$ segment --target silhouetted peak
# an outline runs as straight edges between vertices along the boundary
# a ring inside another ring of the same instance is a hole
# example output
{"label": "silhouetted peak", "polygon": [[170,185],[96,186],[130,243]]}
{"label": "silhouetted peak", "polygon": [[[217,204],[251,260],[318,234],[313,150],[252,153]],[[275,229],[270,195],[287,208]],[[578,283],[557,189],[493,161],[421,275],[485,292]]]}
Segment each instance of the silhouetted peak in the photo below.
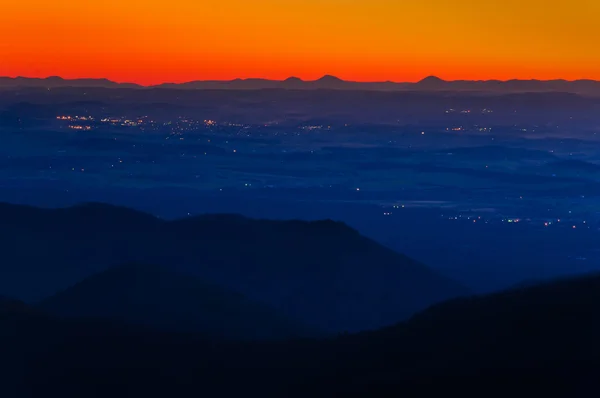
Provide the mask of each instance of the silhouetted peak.
{"label": "silhouetted peak", "polygon": [[325,75],[316,81],[321,82],[332,82],[330,83],[337,82],[343,82],[343,80],[335,76],[329,75]]}
{"label": "silhouetted peak", "polygon": [[284,80],[283,82],[289,84],[295,84],[299,85],[305,82],[301,79],[299,77],[291,76]]}
{"label": "silhouetted peak", "polygon": [[21,301],[1,296],[0,295],[0,314],[13,313],[22,313],[31,312],[32,310],[31,308]]}
{"label": "silhouetted peak", "polygon": [[438,83],[442,83],[446,82],[442,79],[436,76],[429,76],[418,82],[421,83],[433,84]]}

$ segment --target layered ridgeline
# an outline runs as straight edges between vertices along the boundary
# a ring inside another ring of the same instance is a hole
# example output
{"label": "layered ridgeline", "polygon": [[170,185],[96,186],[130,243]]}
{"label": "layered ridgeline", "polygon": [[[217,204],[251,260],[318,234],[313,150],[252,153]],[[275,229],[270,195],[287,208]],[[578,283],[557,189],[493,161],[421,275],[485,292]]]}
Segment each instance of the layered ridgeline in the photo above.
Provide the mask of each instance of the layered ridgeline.
{"label": "layered ridgeline", "polygon": [[[43,209],[10,205],[0,205],[0,237],[4,243],[0,256],[0,291],[7,295],[29,301],[40,301],[93,275],[122,264],[155,264],[184,275],[193,276],[227,291],[240,293],[249,300],[269,306],[287,318],[320,331],[333,333],[373,329],[398,322],[436,302],[467,293],[464,288],[411,259],[378,244],[342,223],[331,221],[275,221],[255,220],[233,215],[209,215],[173,221],[166,221],[132,210],[104,205],[91,204],[62,209]],[[184,279],[178,278],[172,280],[174,288],[184,284]]]}
{"label": "layered ridgeline", "polygon": [[174,272],[165,267],[131,264],[113,268],[91,277],[41,302],[37,307],[50,314],[71,318],[92,318],[110,320],[129,324],[150,326],[159,330],[195,333],[211,339],[242,340],[274,340],[318,336],[318,331],[310,331],[298,323],[292,322],[267,306],[253,302],[240,294],[227,291],[217,286],[206,284],[194,277]]}
{"label": "layered ridgeline", "polygon": [[511,93],[518,92],[559,92],[594,95],[600,95],[600,81],[580,79],[572,81],[560,79],[550,80],[523,80],[515,79],[503,81],[497,80],[458,80],[450,81],[441,79],[435,76],[429,76],[417,82],[393,82],[389,81],[371,82],[365,82],[347,81],[331,75],[326,75],[316,80],[305,80],[295,77],[291,77],[284,80],[274,80],[255,78],[227,80],[202,80],[180,83],[166,83],[147,87],[130,83],[119,83],[104,79],[65,79],[55,76],[45,78],[9,77],[0,77],[0,88],[65,88],[69,87],[90,88],[132,88],[137,89],[158,88],[204,90],[254,90],[275,89],[298,90],[354,90],[377,91],[461,91]]}
{"label": "layered ridgeline", "polygon": [[164,333],[103,321],[76,319],[52,319],[22,305],[0,310],[0,333],[10,331],[12,338],[3,337],[0,342],[2,373],[4,391],[14,391],[22,396],[99,397],[103,396],[126,397],[133,392],[145,396],[238,396],[248,392],[265,397],[344,396],[369,397],[406,396],[433,396],[442,391],[463,396],[507,396],[534,393],[538,396],[586,396],[600,388],[600,345],[596,343],[600,330],[600,276],[590,276],[511,290],[493,295],[452,300],[435,306],[400,324],[376,331],[318,341],[296,341],[265,343],[214,343],[187,335]]}
{"label": "layered ridgeline", "polygon": [[[480,396],[483,385],[490,396],[509,396],[517,391],[550,396],[586,396],[600,387],[600,382],[595,375],[600,369],[600,346],[597,342],[600,326],[600,274],[561,279],[542,283],[533,283],[494,294],[454,299],[434,306],[416,315],[406,322],[371,333],[365,333],[342,339],[335,349],[336,365],[330,376],[337,379],[335,390],[340,386],[350,395],[363,396],[398,396],[411,389],[421,394],[439,392],[440,385],[474,396]],[[343,383],[342,380],[359,380],[356,384]],[[354,364],[347,366],[348,360]]]}

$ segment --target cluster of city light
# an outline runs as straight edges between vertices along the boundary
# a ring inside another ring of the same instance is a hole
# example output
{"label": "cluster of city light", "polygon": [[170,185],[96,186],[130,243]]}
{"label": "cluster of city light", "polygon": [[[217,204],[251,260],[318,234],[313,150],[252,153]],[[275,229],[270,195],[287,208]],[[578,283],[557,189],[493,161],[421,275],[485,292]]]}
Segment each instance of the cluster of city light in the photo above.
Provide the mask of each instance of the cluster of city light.
{"label": "cluster of city light", "polygon": [[91,126],[81,125],[69,125],[68,128],[76,130],[89,131],[93,128]]}
{"label": "cluster of city light", "polygon": [[[446,216],[442,215],[443,218],[450,220],[456,220],[471,221],[475,223],[481,222],[487,224],[491,221],[482,218],[481,216],[470,216],[456,215]],[[532,222],[539,222],[539,220],[526,219],[516,218],[503,218],[499,220],[503,223],[514,224],[519,224],[525,222],[531,223]],[[565,223],[564,220],[557,219],[555,220],[549,220],[543,221],[543,227],[549,227],[555,224]],[[589,229],[589,224],[585,221],[581,221],[582,224]],[[575,224],[571,224],[571,229],[578,229],[578,226]]]}
{"label": "cluster of city light", "polygon": [[57,120],[74,121],[92,121],[96,120],[93,117],[89,116],[79,116],[77,115],[73,116],[65,115],[61,115],[56,117]]}
{"label": "cluster of city light", "polygon": [[320,125],[313,125],[309,126],[303,126],[299,128],[303,130],[310,130],[308,131],[317,130],[323,129],[324,126]]}
{"label": "cluster of city light", "polygon": [[[472,113],[472,110],[470,109],[465,109],[458,111],[452,108],[445,110],[446,115],[447,114],[454,113],[458,112],[462,114],[468,114]],[[483,114],[486,114],[493,113],[493,110],[485,108],[481,110],[482,115]]]}
{"label": "cluster of city light", "polygon": [[100,120],[103,123],[108,123],[114,125],[118,125],[128,127],[135,127],[145,122],[141,119],[135,119],[113,118],[104,118]]}

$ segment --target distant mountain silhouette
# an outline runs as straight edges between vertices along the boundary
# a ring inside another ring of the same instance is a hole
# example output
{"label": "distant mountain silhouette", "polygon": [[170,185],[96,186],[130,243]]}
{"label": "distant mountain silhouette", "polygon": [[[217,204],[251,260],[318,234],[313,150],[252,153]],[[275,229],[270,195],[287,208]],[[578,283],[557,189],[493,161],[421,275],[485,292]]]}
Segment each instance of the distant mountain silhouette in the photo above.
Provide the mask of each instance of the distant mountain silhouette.
{"label": "distant mountain silhouette", "polygon": [[330,75],[325,75],[314,82],[315,88],[320,88],[339,89],[343,89],[346,82],[338,77]]}
{"label": "distant mountain silhouette", "polygon": [[541,396],[586,396],[599,389],[600,351],[596,338],[600,332],[600,314],[597,309],[600,298],[600,276],[592,275],[513,289],[492,295],[457,299],[436,305],[405,322],[379,330],[324,340],[234,344],[212,342],[190,335],[167,333],[90,319],[61,320],[48,318],[36,313],[9,312],[9,316],[0,317],[0,344],[3,388],[23,396],[102,397],[112,390],[111,396],[126,397],[133,391],[144,396],[157,397],[170,393],[176,396],[237,396],[249,390],[263,397],[332,397],[434,396],[442,386],[445,393],[467,397],[479,397],[483,388],[491,392],[485,396],[504,396],[516,392],[534,391]]}
{"label": "distant mountain silhouette", "polygon": [[419,83],[433,83],[440,84],[445,82],[446,81],[436,76],[429,76],[419,81]]}
{"label": "distant mountain silhouette", "polygon": [[115,320],[134,324],[147,325],[161,329],[195,333],[216,338],[247,340],[252,339],[281,339],[306,336],[308,331],[299,324],[291,322],[267,307],[250,301],[239,294],[228,292],[216,286],[206,284],[193,277],[176,273],[166,268],[147,265],[131,264],[110,269],[87,279],[43,301],[38,307],[51,314],[70,317],[88,317]]}
{"label": "distant mountain silhouette", "polygon": [[442,87],[446,82],[443,80],[435,76],[429,76],[425,78],[416,83],[415,86],[422,89],[437,89]]}
{"label": "distant mountain silhouette", "polygon": [[331,75],[325,75],[323,76],[316,81],[321,82],[325,82],[327,83],[334,82],[336,83],[343,82],[343,80],[335,76]]}
{"label": "distant mountain silhouette", "polygon": [[65,87],[96,88],[140,88],[141,86],[131,83],[118,83],[105,79],[66,79],[56,76],[51,76],[53,77],[41,78],[15,77],[17,78],[0,77],[0,88],[21,87],[32,87],[55,88]]}
{"label": "distant mountain silhouette", "polygon": [[125,263],[158,264],[188,275],[194,275],[209,283],[243,294],[251,300],[266,304],[292,319],[311,327],[328,332],[353,331],[376,328],[396,322],[436,302],[467,293],[466,289],[415,261],[378,244],[342,223],[331,221],[277,221],[255,220],[233,215],[208,215],[172,221],[164,221],[137,211],[104,205],[91,204],[56,210],[0,204],[0,238],[4,243],[4,250],[0,254],[0,292],[28,300],[40,300],[108,268]]}
{"label": "distant mountain silhouette", "polygon": [[302,89],[306,82],[299,78],[295,77],[291,77],[286,79],[282,82],[281,87],[287,89],[293,89],[295,90]]}
{"label": "distant mountain silhouette", "polygon": [[[284,80],[254,79],[237,79],[225,81],[209,80],[201,80],[182,83],[165,83],[149,87],[152,88],[170,88],[216,90],[231,90],[291,89],[302,90],[322,89],[343,90],[396,91],[454,91],[506,93],[533,92],[561,92],[600,96],[600,82],[592,80],[577,80],[573,81],[561,80],[520,80],[516,79],[504,81],[496,80],[465,80],[447,81],[434,76],[427,77],[415,83],[399,82],[362,82],[346,81],[330,75],[326,75],[319,79],[311,81],[304,81],[293,77]],[[117,83],[104,79],[63,79],[59,77],[37,78],[16,77],[16,78],[0,77],[0,88],[34,87],[53,88],[65,87],[144,88],[138,85],[127,83]]]}

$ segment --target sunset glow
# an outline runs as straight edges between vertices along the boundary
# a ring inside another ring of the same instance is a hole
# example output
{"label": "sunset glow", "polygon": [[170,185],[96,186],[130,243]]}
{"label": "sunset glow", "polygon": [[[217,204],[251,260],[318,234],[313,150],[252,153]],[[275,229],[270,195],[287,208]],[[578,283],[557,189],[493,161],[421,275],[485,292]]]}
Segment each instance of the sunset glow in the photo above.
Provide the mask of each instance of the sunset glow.
{"label": "sunset glow", "polygon": [[531,78],[600,79],[600,2],[593,0],[550,1],[546,0],[454,0],[401,1],[397,0],[117,0],[4,0],[0,17],[0,75],[41,77],[59,75],[66,78],[105,77],[119,82],[130,81],[144,84],[198,80],[258,77],[280,79],[293,76],[311,80],[329,73],[348,80],[367,81],[415,81],[432,74],[447,79],[492,79]]}

